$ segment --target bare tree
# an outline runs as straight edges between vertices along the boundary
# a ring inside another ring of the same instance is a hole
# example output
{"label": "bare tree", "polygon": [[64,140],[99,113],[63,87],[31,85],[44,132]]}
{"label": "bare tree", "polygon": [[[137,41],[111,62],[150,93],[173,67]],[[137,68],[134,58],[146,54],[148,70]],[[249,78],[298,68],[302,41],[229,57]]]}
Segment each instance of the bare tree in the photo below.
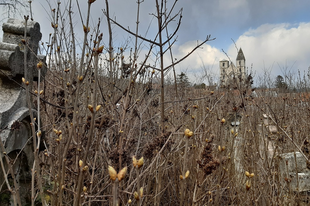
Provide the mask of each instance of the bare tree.
{"label": "bare tree", "polygon": [[[20,11],[23,9],[28,8],[28,3],[31,3],[31,1],[21,0],[0,0],[0,7],[4,12],[1,14],[3,15],[2,20],[4,20],[6,18],[10,18],[14,17],[17,13],[21,13]],[[19,16],[23,16],[22,14]]]}

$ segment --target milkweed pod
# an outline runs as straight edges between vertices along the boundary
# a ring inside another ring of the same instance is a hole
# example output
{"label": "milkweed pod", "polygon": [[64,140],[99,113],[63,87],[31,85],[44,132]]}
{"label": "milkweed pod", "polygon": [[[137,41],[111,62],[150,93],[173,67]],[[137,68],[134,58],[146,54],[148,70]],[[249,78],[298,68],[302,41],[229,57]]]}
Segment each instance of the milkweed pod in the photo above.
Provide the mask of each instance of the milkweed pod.
{"label": "milkweed pod", "polygon": [[119,172],[117,176],[119,181],[121,181],[125,176],[127,171],[127,167],[125,167],[120,171]]}
{"label": "milkweed pod", "polygon": [[188,178],[190,173],[190,171],[188,169],[187,172],[185,174],[185,178]]}
{"label": "milkweed pod", "polygon": [[142,157],[138,160],[137,164],[138,168],[142,167],[144,163],[144,158]]}
{"label": "milkweed pod", "polygon": [[133,166],[136,167],[137,165],[137,160],[135,156],[132,157]]}
{"label": "milkweed pod", "polygon": [[117,174],[115,170],[112,166],[108,166],[108,169],[110,177],[111,180],[114,181],[116,180]]}

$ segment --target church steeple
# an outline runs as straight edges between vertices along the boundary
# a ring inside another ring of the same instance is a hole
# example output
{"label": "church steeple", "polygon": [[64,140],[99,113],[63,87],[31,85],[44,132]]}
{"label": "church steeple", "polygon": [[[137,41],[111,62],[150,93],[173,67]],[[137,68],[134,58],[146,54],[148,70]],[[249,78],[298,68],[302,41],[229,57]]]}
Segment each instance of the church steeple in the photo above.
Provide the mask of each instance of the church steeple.
{"label": "church steeple", "polygon": [[237,61],[240,60],[245,60],[245,59],[242,49],[240,48],[236,59]]}
{"label": "church steeple", "polygon": [[221,83],[220,81],[221,86],[225,86],[229,85],[235,81],[237,81],[242,84],[243,84],[246,79],[247,75],[246,66],[246,62],[245,57],[241,48],[240,48],[237,55],[236,60],[236,64],[233,63],[228,61],[229,60],[223,60],[219,62],[220,64],[220,72],[221,78],[220,76]]}

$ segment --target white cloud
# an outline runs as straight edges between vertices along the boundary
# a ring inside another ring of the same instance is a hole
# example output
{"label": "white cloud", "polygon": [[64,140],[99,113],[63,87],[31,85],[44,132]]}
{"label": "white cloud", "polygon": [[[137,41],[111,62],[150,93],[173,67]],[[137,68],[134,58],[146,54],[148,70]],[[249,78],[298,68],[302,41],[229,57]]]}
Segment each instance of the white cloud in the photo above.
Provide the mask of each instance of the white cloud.
{"label": "white cloud", "polygon": [[[251,29],[246,32],[237,39],[236,46],[241,47],[245,55],[248,68],[253,63],[253,69],[258,75],[265,68],[270,68],[274,63],[271,74],[275,75],[282,74],[281,67],[292,67],[292,72],[297,73],[298,70],[302,71],[307,70],[310,65],[310,43],[309,39],[310,33],[310,23],[300,23],[298,24],[265,24],[255,29]],[[237,52],[234,45],[231,45],[228,50],[228,54],[235,57]]]}
{"label": "white cloud", "polygon": [[[202,76],[204,72],[204,69],[207,69],[209,73],[214,75],[214,79],[217,79],[219,72],[218,65],[220,60],[224,59],[225,57],[224,53],[218,49],[208,44],[204,44],[201,48],[199,48],[193,53],[178,65],[176,67],[176,72],[178,73],[182,72],[186,72],[192,82],[198,82],[202,80],[196,78]],[[180,45],[175,45],[173,48],[173,57],[179,60],[190,52],[201,41],[190,41]],[[166,65],[169,65],[171,61],[169,57],[166,53],[165,59]]]}

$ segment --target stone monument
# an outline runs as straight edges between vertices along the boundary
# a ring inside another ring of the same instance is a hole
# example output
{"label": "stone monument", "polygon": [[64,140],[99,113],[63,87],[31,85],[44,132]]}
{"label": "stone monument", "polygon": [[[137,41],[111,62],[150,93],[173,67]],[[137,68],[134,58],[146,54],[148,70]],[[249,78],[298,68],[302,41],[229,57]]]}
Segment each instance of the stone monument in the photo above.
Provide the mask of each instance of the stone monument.
{"label": "stone monument", "polygon": [[[27,21],[27,28],[25,28],[25,20],[10,19],[2,25],[3,33],[3,42],[0,42],[0,137],[6,151],[0,148],[0,157],[4,159],[4,155],[8,155],[12,160],[18,155],[17,160],[13,166],[14,171],[17,180],[20,185],[20,190],[23,190],[22,181],[24,185],[32,181],[30,172],[32,167],[34,156],[33,158],[32,132],[31,132],[29,108],[26,99],[27,95],[22,82],[23,77],[30,82],[38,80],[38,70],[36,66],[39,61],[45,62],[45,56],[37,55],[39,45],[42,35],[40,31],[40,26],[37,22],[31,21]],[[0,173],[0,185],[4,185],[3,173],[1,168]],[[41,71],[42,80],[47,70],[44,65]],[[31,111],[34,117],[36,116],[36,111],[32,105],[30,105]],[[26,30],[26,40],[24,35]],[[25,61],[27,65],[25,66]]]}

